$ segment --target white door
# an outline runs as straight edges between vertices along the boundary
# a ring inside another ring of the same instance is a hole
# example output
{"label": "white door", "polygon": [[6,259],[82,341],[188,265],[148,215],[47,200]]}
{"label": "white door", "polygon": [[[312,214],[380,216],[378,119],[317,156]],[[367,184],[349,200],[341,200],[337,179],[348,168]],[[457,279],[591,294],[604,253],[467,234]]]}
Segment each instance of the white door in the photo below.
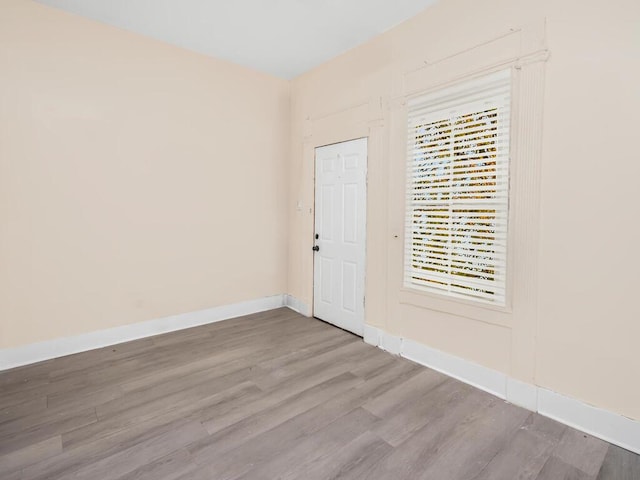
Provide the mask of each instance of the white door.
{"label": "white door", "polygon": [[363,336],[364,327],[365,240],[366,226],[366,194],[367,138],[315,148],[315,217],[314,270],[314,316],[358,335]]}

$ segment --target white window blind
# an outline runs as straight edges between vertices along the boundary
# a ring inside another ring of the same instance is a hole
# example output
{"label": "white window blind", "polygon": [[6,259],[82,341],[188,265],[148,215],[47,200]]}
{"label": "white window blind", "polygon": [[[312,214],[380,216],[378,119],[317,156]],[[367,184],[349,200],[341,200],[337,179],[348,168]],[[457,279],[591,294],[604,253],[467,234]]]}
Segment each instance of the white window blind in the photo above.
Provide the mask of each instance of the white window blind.
{"label": "white window blind", "polygon": [[408,165],[405,261],[405,287],[504,306],[506,294],[507,227],[509,198],[510,72],[504,71],[413,100],[408,105]]}

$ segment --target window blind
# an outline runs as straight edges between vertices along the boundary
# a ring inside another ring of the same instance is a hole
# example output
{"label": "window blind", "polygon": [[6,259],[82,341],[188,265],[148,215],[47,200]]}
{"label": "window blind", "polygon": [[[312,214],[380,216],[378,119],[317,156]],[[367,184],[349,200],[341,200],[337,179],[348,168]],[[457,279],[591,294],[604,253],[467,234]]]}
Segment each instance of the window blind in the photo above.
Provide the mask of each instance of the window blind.
{"label": "window blind", "polygon": [[408,106],[408,163],[405,262],[405,287],[504,306],[506,299],[507,243],[509,187],[510,72],[504,71],[412,100]]}

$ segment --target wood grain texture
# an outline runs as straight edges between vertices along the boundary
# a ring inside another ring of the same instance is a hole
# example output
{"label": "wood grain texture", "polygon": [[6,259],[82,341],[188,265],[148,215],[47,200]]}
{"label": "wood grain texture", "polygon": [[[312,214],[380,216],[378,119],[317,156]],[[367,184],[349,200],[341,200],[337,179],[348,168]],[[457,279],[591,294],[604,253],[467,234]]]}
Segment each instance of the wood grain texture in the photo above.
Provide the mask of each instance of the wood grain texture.
{"label": "wood grain texture", "polygon": [[640,455],[632,455],[627,451],[619,447],[611,445],[608,450],[598,475],[597,480],[637,480],[640,476]]}
{"label": "wood grain texture", "polygon": [[640,457],[553,421],[514,406],[456,380],[364,344],[361,339],[314,319],[308,319],[284,308],[65,357],[0,373],[0,478],[11,480],[59,480],[71,478],[111,480],[358,479],[537,480],[554,479],[620,480],[640,479]]}

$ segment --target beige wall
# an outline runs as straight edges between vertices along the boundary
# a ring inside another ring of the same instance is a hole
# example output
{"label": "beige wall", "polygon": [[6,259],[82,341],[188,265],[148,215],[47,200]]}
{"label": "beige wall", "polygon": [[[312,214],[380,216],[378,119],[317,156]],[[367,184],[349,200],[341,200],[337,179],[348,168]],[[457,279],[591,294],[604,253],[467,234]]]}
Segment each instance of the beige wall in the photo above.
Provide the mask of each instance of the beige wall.
{"label": "beige wall", "polygon": [[289,82],[264,75],[23,0],[1,0],[0,11],[0,347],[16,346],[281,293],[286,291],[286,165],[289,137]]}
{"label": "beige wall", "polygon": [[[289,212],[289,292],[307,303],[312,304],[313,148],[318,145],[369,135],[369,157],[366,322],[392,334],[412,339],[583,401],[640,420],[640,360],[637,353],[640,336],[640,311],[636,297],[640,256],[630,254],[640,243],[638,187],[640,161],[633,145],[637,124],[640,42],[636,28],[640,7],[636,1],[597,2],[581,1],[443,0],[416,18],[294,80],[292,87],[292,128]],[[521,118],[514,160],[514,183],[517,199],[512,205],[511,262],[511,305],[507,312],[453,306],[434,297],[412,295],[401,291],[404,168],[402,100],[414,92],[501,65],[514,66],[518,103],[527,103],[531,115]]]}

